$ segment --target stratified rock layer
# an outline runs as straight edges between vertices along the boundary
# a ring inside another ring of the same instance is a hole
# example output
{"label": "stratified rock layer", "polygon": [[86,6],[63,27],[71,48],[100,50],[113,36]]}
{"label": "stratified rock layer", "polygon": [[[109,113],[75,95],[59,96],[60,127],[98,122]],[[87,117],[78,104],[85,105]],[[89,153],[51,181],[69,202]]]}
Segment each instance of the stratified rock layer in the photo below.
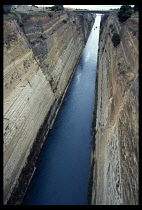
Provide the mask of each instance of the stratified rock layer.
{"label": "stratified rock layer", "polygon": [[[125,23],[120,23],[115,12],[111,12],[108,18],[102,23],[99,46],[98,69],[97,117],[96,122],[96,127],[92,129],[96,130],[95,147],[95,151],[92,151],[93,171],[92,201],[91,204],[102,205],[138,205],[138,159],[139,155],[138,144],[138,131],[139,127],[138,122],[138,78],[138,20],[130,18]],[[111,39],[113,33],[112,26],[121,37],[121,43],[116,47],[114,47]]]}
{"label": "stratified rock layer", "polygon": [[[4,203],[6,204],[14,187],[18,185],[18,178],[22,170],[27,163],[27,157],[28,157],[39,132],[43,126],[44,125],[43,133],[39,134],[43,136],[42,144],[55,119],[57,113],[72,76],[79,57],[89,35],[91,29],[94,22],[94,18],[91,14],[81,15],[77,15],[70,12],[55,12],[51,17],[47,15],[31,15],[17,16],[17,19],[13,18],[9,19],[4,19],[4,132]],[[40,142],[39,149],[42,145]]]}

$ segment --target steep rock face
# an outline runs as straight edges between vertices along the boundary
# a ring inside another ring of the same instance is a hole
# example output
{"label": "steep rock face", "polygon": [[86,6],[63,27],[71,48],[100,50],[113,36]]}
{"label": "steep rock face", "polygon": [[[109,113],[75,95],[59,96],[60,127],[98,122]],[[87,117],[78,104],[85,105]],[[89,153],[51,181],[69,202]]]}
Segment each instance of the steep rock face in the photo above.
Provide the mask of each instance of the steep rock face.
{"label": "steep rock face", "polygon": [[[39,63],[44,75],[50,83],[53,91],[58,97],[62,94],[64,90],[64,86],[69,82],[65,77],[69,78],[72,71],[73,71],[71,63],[76,63],[76,59],[80,54],[82,49],[89,34],[90,28],[88,29],[89,26],[92,26],[93,20],[90,16],[81,16],[83,15],[77,16],[72,13],[58,13],[54,15],[54,17],[48,18],[44,16],[39,18],[32,17],[25,22],[23,27],[25,34],[32,49],[35,57]],[[77,46],[77,51],[76,49]]]}
{"label": "steep rock face", "polygon": [[[27,164],[27,158],[37,138],[42,136],[42,140],[38,146],[38,151],[41,147],[44,139],[52,125],[74,71],[75,66],[78,60],[83,47],[87,39],[94,20],[93,15],[78,15],[70,13],[60,12],[55,12],[51,18],[47,15],[41,15],[18,17],[18,20],[13,18],[4,20],[4,132],[4,203],[6,204],[15,185],[15,189],[21,183],[18,180],[22,170]],[[34,170],[34,165],[32,165],[28,168],[32,168],[31,175]],[[24,180],[25,176],[20,179]]]}
{"label": "steep rock face", "polygon": [[[99,45],[98,70],[97,116],[96,121],[96,127],[94,129],[96,133],[95,140],[95,151],[92,151],[92,164],[93,170],[92,177],[93,181],[92,192],[92,205],[138,205],[138,127],[138,69],[138,20],[134,19],[128,19],[125,23],[120,23],[115,12],[112,12],[106,20],[104,21],[101,29]],[[120,36],[121,40],[120,44],[115,48],[111,40],[113,32],[112,25]]]}

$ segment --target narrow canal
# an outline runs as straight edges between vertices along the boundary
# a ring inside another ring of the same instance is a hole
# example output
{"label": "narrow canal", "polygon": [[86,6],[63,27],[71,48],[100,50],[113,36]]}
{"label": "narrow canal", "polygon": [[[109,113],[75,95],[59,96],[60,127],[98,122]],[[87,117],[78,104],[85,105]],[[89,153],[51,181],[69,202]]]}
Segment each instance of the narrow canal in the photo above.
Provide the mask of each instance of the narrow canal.
{"label": "narrow canal", "polygon": [[100,20],[101,16],[97,15],[91,32],[85,47],[82,52],[81,57],[65,97],[55,122],[51,131],[50,131],[44,144],[36,166],[36,170],[26,194],[22,205],[87,205],[88,182],[90,166],[91,144],[92,139],[91,136],[91,130],[94,101],[94,90],[95,86],[96,70],[98,47]]}

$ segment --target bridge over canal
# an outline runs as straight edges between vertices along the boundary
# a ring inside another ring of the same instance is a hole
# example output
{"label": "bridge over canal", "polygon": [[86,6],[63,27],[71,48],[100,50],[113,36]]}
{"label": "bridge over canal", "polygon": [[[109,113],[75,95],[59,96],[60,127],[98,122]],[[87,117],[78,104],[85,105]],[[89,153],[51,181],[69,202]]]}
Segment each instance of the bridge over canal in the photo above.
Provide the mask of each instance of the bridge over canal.
{"label": "bridge over canal", "polygon": [[73,12],[80,13],[94,13],[105,14],[109,14],[111,12],[109,10],[105,11],[99,10],[72,10]]}

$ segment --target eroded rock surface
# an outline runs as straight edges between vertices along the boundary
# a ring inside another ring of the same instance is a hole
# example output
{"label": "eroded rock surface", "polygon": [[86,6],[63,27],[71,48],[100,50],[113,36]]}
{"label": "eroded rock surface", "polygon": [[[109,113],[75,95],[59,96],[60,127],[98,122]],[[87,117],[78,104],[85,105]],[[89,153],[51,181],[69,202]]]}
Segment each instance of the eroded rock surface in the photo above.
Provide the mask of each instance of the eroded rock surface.
{"label": "eroded rock surface", "polygon": [[[139,127],[138,122],[138,109],[139,105],[138,96],[139,91],[138,72],[138,20],[130,18],[125,23],[120,23],[115,12],[111,12],[109,16],[102,24],[99,45],[98,70],[98,76],[97,109],[96,127],[92,129],[96,130],[95,142],[92,143],[95,144],[95,150],[92,150],[92,160],[94,164],[93,173],[92,199],[91,204],[102,205],[138,205],[138,161],[139,157],[138,142],[138,131]],[[112,37],[112,25],[121,38],[120,44],[116,47],[114,47],[111,39]]]}
{"label": "eroded rock surface", "polygon": [[[53,12],[53,16],[45,15],[30,15],[18,16],[15,18],[4,19],[4,130],[3,132],[4,138],[4,203],[6,204],[14,188],[16,188],[27,175],[28,179],[24,182],[27,186],[29,179],[34,170],[34,163],[31,158],[38,155],[49,129],[51,128],[68,86],[73,74],[76,65],[82,50],[86,42],[94,22],[94,18],[91,14],[79,15],[74,14],[71,12]],[[21,190],[11,198],[16,201],[12,201],[8,204],[20,204],[23,195]],[[20,175],[23,168],[27,166],[23,176]],[[35,139],[38,143],[34,150],[32,146],[36,143]],[[27,162],[28,155],[30,158],[28,163]],[[32,156],[29,155],[32,150]],[[30,176],[26,174],[30,172]],[[18,182],[19,176],[21,177]]]}

